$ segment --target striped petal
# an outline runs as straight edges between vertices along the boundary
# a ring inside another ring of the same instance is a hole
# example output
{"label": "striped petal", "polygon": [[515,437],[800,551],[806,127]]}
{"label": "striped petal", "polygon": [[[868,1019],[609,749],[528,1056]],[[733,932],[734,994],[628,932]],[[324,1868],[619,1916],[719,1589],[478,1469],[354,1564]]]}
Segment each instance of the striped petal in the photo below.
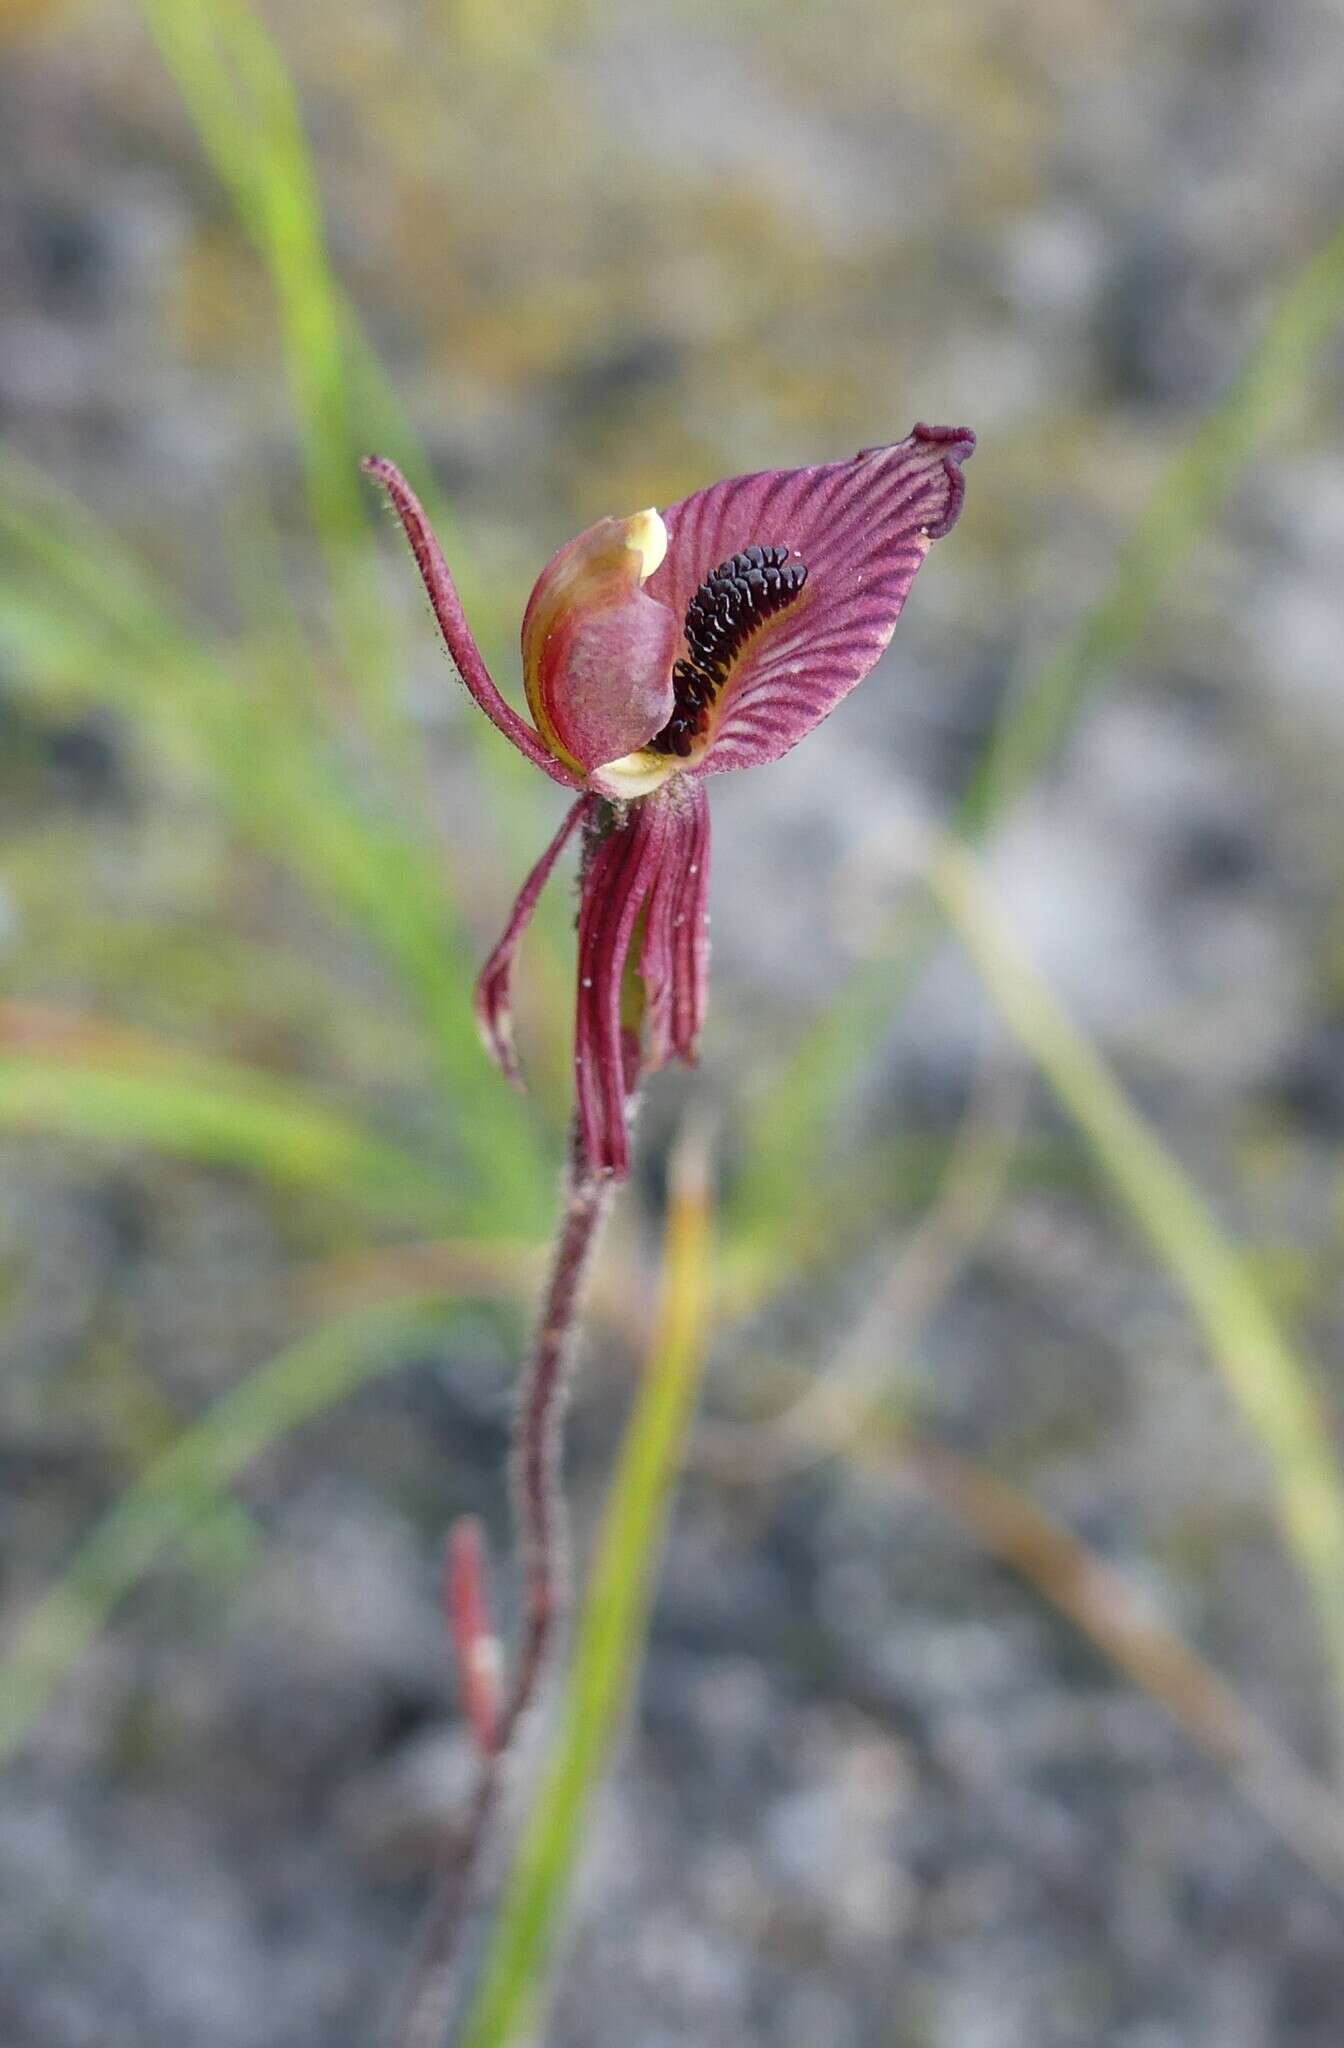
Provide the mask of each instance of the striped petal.
{"label": "striped petal", "polygon": [[654,887],[668,834],[670,807],[656,796],[619,811],[605,806],[601,823],[591,822],[582,876],[578,944],[578,987],[575,1044],[577,1109],[584,1153],[593,1171],[624,1177],[629,1171],[628,1101],[640,1077],[641,992],[626,986],[626,969],[637,921]]}
{"label": "striped petal", "polygon": [[700,585],[722,561],[751,546],[785,546],[807,566],[807,583],[798,597],[760,628],[737,656],[715,708],[708,747],[693,765],[701,774],[758,765],[782,756],[820,722],[871,669],[887,645],[916,574],[933,540],[947,533],[959,514],[963,493],[962,464],[975,447],[969,430],[918,425],[903,443],[864,451],[848,462],[727,479],[667,509],[668,555],[648,583],[647,591],[681,619]]}
{"label": "striped petal", "polygon": [[709,865],[709,812],[706,792],[700,779],[679,775],[657,799],[667,809],[667,838],[649,898],[639,970],[645,989],[650,1046],[647,1065],[654,1070],[672,1057],[693,1062],[707,1004],[709,956],[707,901]]}

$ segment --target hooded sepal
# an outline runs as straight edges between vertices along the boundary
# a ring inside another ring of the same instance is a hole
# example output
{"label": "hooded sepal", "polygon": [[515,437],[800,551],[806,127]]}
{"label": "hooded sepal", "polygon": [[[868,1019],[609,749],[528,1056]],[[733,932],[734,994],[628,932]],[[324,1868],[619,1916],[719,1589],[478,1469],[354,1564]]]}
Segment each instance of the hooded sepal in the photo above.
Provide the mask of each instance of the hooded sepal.
{"label": "hooded sepal", "polygon": [[606,518],[563,547],[544,568],[531,594],[522,625],[522,662],[528,701],[544,741],[583,777],[632,754],[660,730],[673,709],[672,664],[680,638],[680,619],[644,592],[644,583],[663,558],[667,538],[661,516],[652,508],[626,519]]}

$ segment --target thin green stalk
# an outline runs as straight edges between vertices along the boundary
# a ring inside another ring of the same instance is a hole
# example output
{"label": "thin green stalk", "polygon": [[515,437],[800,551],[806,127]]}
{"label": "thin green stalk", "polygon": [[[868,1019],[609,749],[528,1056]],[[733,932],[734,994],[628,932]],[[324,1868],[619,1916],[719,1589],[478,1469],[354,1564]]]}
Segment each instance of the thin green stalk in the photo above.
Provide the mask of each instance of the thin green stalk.
{"label": "thin green stalk", "polygon": [[1281,1528],[1311,1594],[1334,1697],[1339,1748],[1344,1752],[1344,1485],[1331,1448],[1331,1433],[1313,1374],[1292,1348],[1237,1252],[1223,1234],[1197,1188],[1127,1099],[1107,1065],[1056,1001],[1013,939],[968,850],[947,840],[931,862],[926,878],[934,897],[973,960],[994,1003],[1092,1147],[1096,1160],[1187,1301],[1232,1396],[1263,1451],[1273,1482]]}

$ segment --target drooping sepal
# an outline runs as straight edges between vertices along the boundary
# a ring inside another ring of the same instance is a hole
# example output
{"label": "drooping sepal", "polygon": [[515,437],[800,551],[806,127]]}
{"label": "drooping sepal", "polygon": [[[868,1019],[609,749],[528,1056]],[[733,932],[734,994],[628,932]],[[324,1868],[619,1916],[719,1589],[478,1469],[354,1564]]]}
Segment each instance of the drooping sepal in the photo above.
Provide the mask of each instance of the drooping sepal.
{"label": "drooping sepal", "polygon": [[515,901],[505,930],[477,977],[474,1002],[475,1015],[484,1045],[504,1075],[517,1087],[523,1088],[515,1047],[512,1022],[511,980],[515,951],[558,858],[579,821],[595,801],[583,796],[571,807],[554,837],[527,877]]}
{"label": "drooping sepal", "polygon": [[709,867],[709,807],[703,783],[697,778],[677,777],[659,799],[667,812],[667,837],[648,903],[639,967],[646,994],[649,1045],[646,1064],[655,1069],[674,1057],[693,1062],[707,1004],[709,959],[707,903]]}
{"label": "drooping sepal", "polygon": [[629,1171],[628,1103],[640,1076],[640,991],[627,987],[627,968],[638,918],[653,888],[667,835],[667,808],[654,797],[623,810],[605,805],[589,822],[581,882],[575,1046],[577,1112],[584,1152],[592,1170],[622,1179]]}

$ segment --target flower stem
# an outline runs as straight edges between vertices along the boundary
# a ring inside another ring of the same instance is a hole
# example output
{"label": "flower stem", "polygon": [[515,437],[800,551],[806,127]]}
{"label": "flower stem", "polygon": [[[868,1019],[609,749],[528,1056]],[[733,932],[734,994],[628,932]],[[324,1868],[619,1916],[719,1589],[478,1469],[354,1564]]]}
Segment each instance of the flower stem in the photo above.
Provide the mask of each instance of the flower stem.
{"label": "flower stem", "polygon": [[574,1340],[581,1289],[610,1203],[614,1184],[609,1176],[594,1177],[586,1165],[577,1128],[571,1134],[562,1216],[530,1367],[522,1382],[514,1432],[514,1507],[526,1599],[524,1628],[513,1681],[501,1716],[496,1748],[507,1751],[515,1729],[539,1688],[568,1595],[565,1513],[561,1476],[563,1425],[569,1397]]}
{"label": "flower stem", "polygon": [[493,1846],[505,1789],[506,1770],[521,1723],[540,1695],[550,1670],[568,1597],[567,1545],[561,1473],[563,1429],[582,1286],[615,1188],[610,1176],[595,1176],[588,1167],[576,1123],[570,1138],[559,1226],[533,1348],[521,1381],[513,1435],[513,1492],[518,1558],[523,1580],[524,1612],[513,1675],[488,1746],[482,1744],[479,1771],[468,1815],[431,1904],[405,2007],[401,2034],[402,2048],[442,2048],[454,2001],[457,1956],[484,1861]]}

